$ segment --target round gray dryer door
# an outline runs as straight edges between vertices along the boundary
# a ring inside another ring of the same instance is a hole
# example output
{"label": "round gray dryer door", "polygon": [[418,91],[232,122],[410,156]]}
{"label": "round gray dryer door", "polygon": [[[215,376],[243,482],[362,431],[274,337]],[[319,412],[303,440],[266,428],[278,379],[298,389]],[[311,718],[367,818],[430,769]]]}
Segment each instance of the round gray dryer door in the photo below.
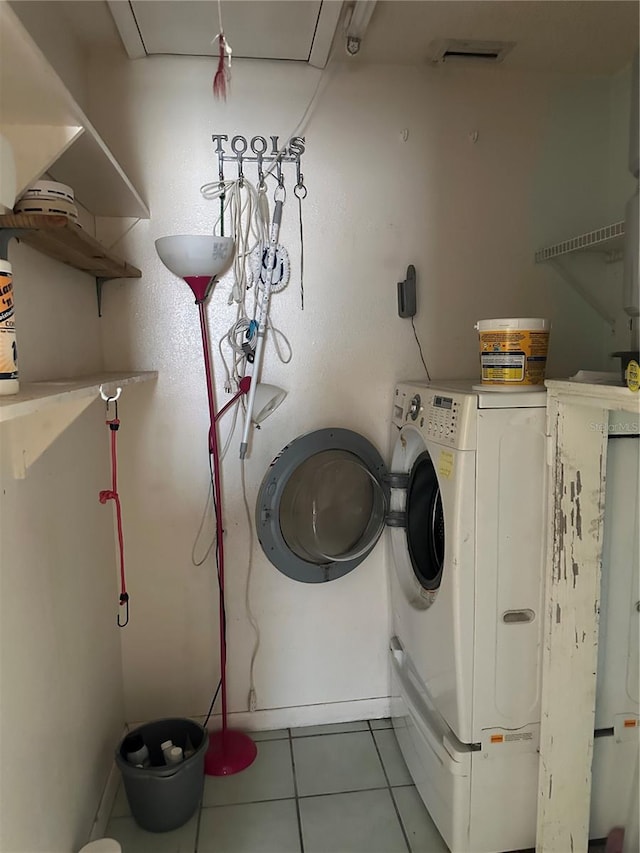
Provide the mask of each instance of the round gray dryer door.
{"label": "round gray dryer door", "polygon": [[284,448],[272,462],[263,479],[256,503],[256,528],[262,548],[273,565],[289,578],[308,583],[326,582],[343,576],[360,564],[374,547],[384,527],[388,509],[389,490],[385,481],[387,470],[382,458],[373,445],[356,432],[331,427],[300,436]]}

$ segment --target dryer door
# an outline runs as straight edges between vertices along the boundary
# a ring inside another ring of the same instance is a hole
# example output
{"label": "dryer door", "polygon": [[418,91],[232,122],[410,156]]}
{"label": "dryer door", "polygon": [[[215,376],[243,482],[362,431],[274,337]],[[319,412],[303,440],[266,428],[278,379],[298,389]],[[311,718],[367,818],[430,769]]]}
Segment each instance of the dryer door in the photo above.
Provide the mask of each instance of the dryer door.
{"label": "dryer door", "polygon": [[351,431],[337,428],[319,430],[299,437],[284,448],[272,462],[263,479],[256,503],[256,527],[260,543],[266,555],[275,567],[290,578],[307,583],[326,582],[345,575],[361,563],[374,547],[384,527],[388,504],[388,487],[385,482],[386,467],[379,453],[365,438]]}

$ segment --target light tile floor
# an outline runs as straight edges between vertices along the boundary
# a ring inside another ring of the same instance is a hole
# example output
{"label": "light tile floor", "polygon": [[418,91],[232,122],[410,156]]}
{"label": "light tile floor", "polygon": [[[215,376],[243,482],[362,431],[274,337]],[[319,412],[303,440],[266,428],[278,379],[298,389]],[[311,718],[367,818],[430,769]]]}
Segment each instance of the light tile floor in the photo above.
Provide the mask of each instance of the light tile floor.
{"label": "light tile floor", "polygon": [[389,720],[370,721],[251,733],[258,746],[258,755],[252,767],[232,777],[206,777],[202,806],[187,824],[173,832],[154,834],[140,829],[131,816],[123,788],[119,790],[105,836],[118,839],[125,853],[408,853],[447,853],[447,848],[429,816],[408,773]]}
{"label": "light tile floor", "polygon": [[447,853],[447,849],[427,813],[412,782],[396,742],[389,719],[251,733],[258,744],[258,758],[244,773],[229,777],[206,777],[201,809],[186,825],[170,833],[153,834],[140,829],[132,818],[122,785],[118,793],[105,836],[118,839],[125,853],[408,853]]}

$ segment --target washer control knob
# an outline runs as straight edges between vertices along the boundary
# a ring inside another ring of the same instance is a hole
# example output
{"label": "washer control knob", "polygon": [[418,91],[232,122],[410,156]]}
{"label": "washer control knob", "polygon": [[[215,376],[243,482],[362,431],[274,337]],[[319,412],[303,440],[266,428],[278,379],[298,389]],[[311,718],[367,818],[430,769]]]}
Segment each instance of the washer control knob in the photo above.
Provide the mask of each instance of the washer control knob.
{"label": "washer control knob", "polygon": [[419,394],[417,394],[411,399],[408,410],[408,414],[414,422],[417,419],[421,409],[421,399]]}

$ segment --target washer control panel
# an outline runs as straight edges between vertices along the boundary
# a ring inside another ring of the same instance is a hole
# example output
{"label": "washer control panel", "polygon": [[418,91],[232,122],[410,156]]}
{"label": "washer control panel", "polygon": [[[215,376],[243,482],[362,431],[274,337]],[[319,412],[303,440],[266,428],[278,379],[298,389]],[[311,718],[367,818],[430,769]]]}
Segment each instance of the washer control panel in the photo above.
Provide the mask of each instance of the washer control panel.
{"label": "washer control panel", "polygon": [[455,444],[455,439],[459,418],[459,404],[453,397],[442,394],[433,394],[430,398],[426,413],[423,429],[426,435],[447,443]]}
{"label": "washer control panel", "polygon": [[393,422],[398,428],[408,424],[415,425],[424,437],[443,445],[460,449],[472,449],[476,446],[473,430],[477,408],[477,395],[471,391],[466,393],[426,385],[422,386],[403,383],[396,388],[393,407]]}

